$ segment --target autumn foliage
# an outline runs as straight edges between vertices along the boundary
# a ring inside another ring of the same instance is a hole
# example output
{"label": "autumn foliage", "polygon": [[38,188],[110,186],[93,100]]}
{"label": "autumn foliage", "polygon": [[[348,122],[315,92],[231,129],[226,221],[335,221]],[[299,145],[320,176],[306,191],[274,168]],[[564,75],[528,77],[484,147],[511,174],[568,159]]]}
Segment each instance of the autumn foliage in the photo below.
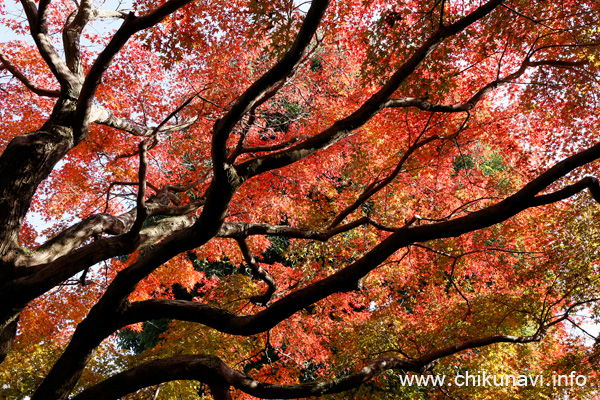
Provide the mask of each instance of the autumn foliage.
{"label": "autumn foliage", "polygon": [[[600,355],[594,324],[600,317],[600,205],[598,128],[600,116],[600,2],[587,0],[542,1],[502,0],[247,1],[139,0],[127,5],[85,0],[23,0],[0,3],[7,39],[0,46],[0,397],[8,399],[249,399],[253,398],[466,399],[596,398]],[[415,374],[457,375],[458,373],[541,376],[549,383],[554,375],[586,376],[584,385],[406,386],[403,379]]]}

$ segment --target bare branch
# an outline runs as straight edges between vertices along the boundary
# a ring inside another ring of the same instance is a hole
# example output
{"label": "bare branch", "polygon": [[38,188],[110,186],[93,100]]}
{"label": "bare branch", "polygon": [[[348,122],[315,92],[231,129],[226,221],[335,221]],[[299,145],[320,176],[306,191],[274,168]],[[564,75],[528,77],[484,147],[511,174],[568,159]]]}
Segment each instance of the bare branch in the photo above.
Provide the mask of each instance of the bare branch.
{"label": "bare branch", "polygon": [[288,165],[326,148],[351,135],[351,133],[361,127],[383,108],[387,106],[392,95],[398,88],[444,40],[460,32],[473,23],[490,14],[503,0],[491,0],[481,6],[471,13],[450,25],[441,27],[426,40],[390,78],[380,90],[373,95],[357,110],[348,116],[338,121],[320,133],[286,150],[256,158],[242,163],[237,169],[239,174],[246,179],[266,171],[279,168]]}
{"label": "bare branch", "polygon": [[21,0],[21,3],[27,16],[30,28],[31,34],[44,60],[54,75],[60,83],[62,91],[70,98],[77,98],[81,83],[78,78],[74,75],[63,61],[54,47],[46,25],[46,19],[47,7],[50,1],[46,0],[40,1],[40,7],[39,12],[34,0]]}
{"label": "bare branch", "polygon": [[92,122],[112,127],[132,134],[136,136],[145,137],[151,136],[154,132],[161,133],[167,133],[185,130],[194,124],[198,117],[191,118],[193,119],[178,124],[168,125],[163,124],[163,125],[156,127],[146,127],[138,125],[131,121],[114,116],[114,114],[103,107],[93,105],[91,111],[91,116]]}
{"label": "bare branch", "polygon": [[[39,290],[40,294],[88,267],[108,259],[135,251],[158,243],[172,235],[190,228],[199,218],[195,215],[189,215],[185,214],[163,219],[141,229],[138,235],[129,241],[123,240],[122,236],[102,238],[80,248],[83,243],[93,236],[101,233],[118,234],[126,232],[132,226],[136,213],[134,209],[118,217],[101,214],[92,216],[66,230],[37,249],[30,253],[20,255],[15,264],[20,267],[18,275],[23,276],[7,285],[1,286],[2,290],[0,298],[9,297],[19,301],[26,301],[24,292],[19,288],[30,286],[35,293]],[[152,214],[153,206],[150,202],[147,207]]]}
{"label": "bare branch", "polygon": [[0,53],[0,60],[5,68],[16,78],[22,83],[30,90],[34,93],[40,96],[53,97],[60,97],[60,91],[56,90],[45,89],[36,85],[17,69],[4,54]]}
{"label": "bare branch", "polygon": [[371,362],[359,370],[344,377],[301,384],[272,384],[256,381],[247,375],[228,366],[219,357],[202,355],[183,355],[150,361],[116,375],[80,393],[73,400],[116,399],[142,388],[173,380],[194,380],[208,384],[217,382],[222,388],[231,386],[255,397],[266,399],[284,399],[303,398],[343,392],[357,387],[385,371],[393,369],[405,373],[410,371],[421,373],[431,370],[441,358],[447,357],[469,349],[474,349],[496,343],[527,343],[541,340],[542,335],[526,336],[495,335],[478,339],[467,340],[452,346],[433,351],[415,359],[408,359],[396,357],[384,357]]}
{"label": "bare branch", "polygon": [[273,96],[302,60],[303,55],[309,45],[329,3],[329,0],[313,0],[305,18],[291,47],[277,63],[247,89],[236,101],[222,118],[218,120],[213,129],[212,154],[215,179],[226,179],[225,163],[227,158],[226,151],[226,143],[233,128],[247,112],[260,102],[271,96]]}
{"label": "bare branch", "polygon": [[252,255],[245,240],[241,238],[236,240],[246,262],[251,269],[254,275],[255,275],[260,279],[267,284],[268,288],[266,292],[261,295],[252,296],[249,300],[256,304],[266,305],[271,299],[277,288],[275,281],[256,261]]}

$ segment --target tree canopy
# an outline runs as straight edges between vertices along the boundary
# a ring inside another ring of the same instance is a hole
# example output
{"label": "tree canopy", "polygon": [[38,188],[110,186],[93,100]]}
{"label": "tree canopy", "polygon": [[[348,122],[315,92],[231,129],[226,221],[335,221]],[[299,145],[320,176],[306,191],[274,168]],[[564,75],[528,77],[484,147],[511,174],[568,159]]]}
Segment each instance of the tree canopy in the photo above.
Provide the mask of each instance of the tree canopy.
{"label": "tree canopy", "polygon": [[[129,4],[82,0],[22,0],[17,4],[1,1],[2,22],[12,38],[0,44],[0,393],[2,398],[61,399],[150,399],[351,398],[472,399],[591,398],[597,394],[600,347],[588,325],[600,318],[600,207],[598,126],[600,117],[600,5],[597,1],[451,0],[296,1],[138,0]],[[408,386],[402,382],[412,374],[475,374],[544,376],[548,384],[500,386]],[[550,385],[552,375],[575,372],[586,384]]]}

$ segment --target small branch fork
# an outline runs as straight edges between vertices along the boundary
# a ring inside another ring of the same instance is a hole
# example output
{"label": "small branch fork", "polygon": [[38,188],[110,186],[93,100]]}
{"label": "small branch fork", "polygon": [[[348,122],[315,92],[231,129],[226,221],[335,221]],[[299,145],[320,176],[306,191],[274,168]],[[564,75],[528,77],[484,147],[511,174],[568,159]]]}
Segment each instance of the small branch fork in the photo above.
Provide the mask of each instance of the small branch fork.
{"label": "small branch fork", "polygon": [[[351,115],[339,120],[322,132],[289,148],[253,159],[234,167],[227,165],[227,143],[234,126],[272,89],[285,80],[297,65],[313,37],[328,6],[327,1],[314,0],[292,47],[278,63],[248,88],[214,126],[212,147],[214,178],[208,190],[206,205],[198,218],[187,216],[178,219],[181,227],[169,229],[168,237],[155,233],[155,242],[165,239],[117,275],[85,319],[81,322],[66,349],[34,394],[34,399],[67,398],[97,346],[116,329],[127,324],[162,316],[201,323],[227,333],[242,335],[264,332],[307,306],[336,293],[354,290],[356,283],[397,251],[418,242],[457,236],[504,221],[539,202],[550,201],[537,195],[571,171],[600,158],[600,144],[576,154],[540,175],[519,191],[496,204],[470,214],[447,221],[399,228],[363,256],[328,277],[305,286],[277,300],[255,315],[237,315],[228,311],[200,303],[159,299],[130,303],[126,299],[139,282],[171,258],[191,248],[201,246],[216,235],[228,230],[232,237],[247,237],[249,233],[264,234],[273,231],[283,236],[321,239],[365,223],[376,224],[369,219],[359,220],[324,231],[311,231],[257,224],[223,224],[229,203],[243,181],[264,172],[289,165],[348,137],[386,106],[394,106],[389,101],[400,86],[444,40],[459,33],[497,8],[503,0],[490,0],[466,16],[447,26],[442,26],[424,42],[373,96]],[[286,398],[339,392],[355,387],[385,370],[399,368],[404,370],[423,371],[431,368],[438,359],[464,350],[501,342],[524,343],[540,340],[547,326],[535,335],[524,337],[500,335],[466,341],[411,360],[392,357],[377,360],[350,376],[330,381],[288,386],[263,384],[229,368],[213,356],[183,356],[149,362],[117,375],[79,394],[74,398],[117,398],[146,385],[173,379],[208,380],[218,399],[229,399],[228,389],[231,385],[261,397]],[[100,53],[82,85],[72,74],[53,48],[45,24],[49,0],[41,0],[37,9],[34,0],[22,0],[37,46],[66,94],[73,88],[81,88],[75,115],[75,143],[85,138],[91,119],[92,101],[102,76],[114,57],[132,35],[159,22],[168,15],[188,4],[191,0],[169,0],[148,14],[140,17],[130,13],[105,50]],[[60,262],[43,265],[1,287],[0,298],[21,305],[77,272],[98,261],[131,251],[132,246],[124,244],[121,237],[101,239],[61,257]],[[138,206],[149,210],[151,205],[145,201],[147,156],[154,131],[139,148],[140,160]],[[133,225],[138,227],[144,222],[138,209]],[[82,224],[70,233],[81,233]],[[23,288],[32,289],[27,293],[22,293]],[[156,231],[164,227],[156,223]]]}
{"label": "small branch fork", "polygon": [[90,400],[94,399],[115,400],[127,394],[142,388],[173,380],[194,380],[208,384],[215,399],[231,399],[230,388],[232,387],[255,397],[269,399],[285,399],[302,398],[343,392],[353,388],[388,370],[394,370],[401,373],[412,372],[422,373],[432,370],[439,360],[465,350],[478,348],[496,343],[527,343],[540,341],[549,326],[540,327],[537,333],[531,336],[494,335],[482,338],[466,340],[457,344],[432,351],[417,358],[408,359],[401,357],[382,357],[366,365],[359,370],[344,377],[323,381],[288,385],[264,383],[253,379],[247,375],[230,367],[216,356],[198,355],[183,355],[150,361],[118,374],[100,383],[85,390],[73,398],[73,400]]}
{"label": "small branch fork", "polygon": [[[409,157],[417,150],[429,143],[436,140],[454,140],[465,128],[471,114],[467,114],[467,117],[455,134],[448,137],[433,136],[420,140],[427,130],[427,125],[412,145],[407,150],[403,155],[392,172],[385,178],[378,181],[375,181],[366,187],[362,194],[352,204],[347,207],[332,221],[328,227],[328,229],[332,229],[340,224],[344,219],[358,208],[362,204],[393,181],[398,176]],[[428,122],[428,126],[431,119],[432,114]]]}
{"label": "small branch fork", "polygon": [[60,96],[60,90],[53,90],[42,88],[36,85],[31,81],[22,73],[18,69],[4,54],[0,53],[0,62],[3,64],[0,66],[0,70],[5,69],[9,72],[22,83],[28,89],[32,92],[40,96],[51,97],[56,98]]}
{"label": "small branch fork", "polygon": [[[157,135],[161,128],[172,118],[190,103],[198,94],[194,94],[179,106],[164,119],[159,125],[155,127],[150,137],[141,141],[138,146],[139,152],[139,167],[138,180],[137,211],[136,218],[132,227],[128,234],[134,236],[138,235],[145,221],[149,217],[149,212],[147,208],[145,198],[148,184],[146,179],[148,164],[147,151],[157,145],[159,142]],[[151,140],[152,144],[149,144]]]}

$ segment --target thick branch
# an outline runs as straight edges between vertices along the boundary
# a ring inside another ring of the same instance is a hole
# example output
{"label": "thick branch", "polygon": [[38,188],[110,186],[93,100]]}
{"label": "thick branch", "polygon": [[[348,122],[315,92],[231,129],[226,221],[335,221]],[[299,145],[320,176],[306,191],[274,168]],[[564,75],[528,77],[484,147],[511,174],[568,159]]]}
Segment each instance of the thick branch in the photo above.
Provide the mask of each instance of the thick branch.
{"label": "thick branch", "polygon": [[282,58],[268,71],[251,85],[236,101],[225,115],[215,123],[213,131],[212,152],[213,167],[215,171],[215,178],[220,179],[225,174],[226,152],[226,143],[233,128],[245,114],[267,95],[275,95],[274,89],[281,87],[283,82],[294,70],[299,64],[314,35],[329,4],[329,0],[313,0],[305,18],[292,45]]}
{"label": "thick branch", "polygon": [[565,187],[555,192],[537,196],[530,202],[531,206],[540,206],[549,204],[566,199],[586,189],[588,189],[591,195],[596,202],[600,203],[600,185],[598,179],[593,177],[587,177],[582,179],[574,184]]}
{"label": "thick branch", "polygon": [[320,133],[286,150],[256,158],[242,163],[238,168],[239,174],[247,179],[251,177],[270,170],[280,168],[295,162],[330,146],[347,137],[354,131],[362,126],[384,107],[397,89],[446,38],[453,36],[465,29],[470,25],[489,14],[500,4],[503,0],[491,0],[456,22],[446,27],[441,27],[418,48],[413,54],[390,78],[383,87],[370,98],[357,110],[350,115],[338,121]]}
{"label": "thick branch", "polygon": [[385,371],[393,369],[405,373],[410,371],[422,373],[431,369],[440,359],[468,349],[474,349],[496,343],[527,343],[541,340],[542,335],[528,336],[524,337],[504,335],[496,335],[478,339],[468,340],[461,343],[434,351],[416,359],[393,357],[380,358],[370,363],[359,370],[345,377],[307,383],[285,385],[260,382],[237,370],[232,369],[216,356],[194,355],[183,355],[150,361],[116,375],[80,393],[73,400],[117,399],[125,395],[146,387],[173,380],[194,380],[208,384],[218,384],[221,388],[231,386],[255,397],[266,399],[284,399],[303,398],[343,392],[357,387]]}
{"label": "thick branch", "polygon": [[501,79],[494,80],[486,85],[465,102],[460,104],[436,104],[422,98],[415,98],[411,97],[390,99],[385,106],[397,108],[414,107],[421,110],[433,112],[447,113],[464,112],[472,110],[483,97],[495,89],[506,84],[513,82],[518,78],[524,74],[529,67],[534,67],[549,66],[562,68],[583,66],[584,62],[574,62],[550,60],[536,61],[530,61],[526,59],[518,70]]}
{"label": "thick branch", "polygon": [[[0,302],[20,303],[25,304],[50,289],[79,272],[100,262],[120,255],[124,255],[160,242],[166,238],[190,229],[199,217],[195,215],[185,215],[162,219],[153,224],[143,228],[138,235],[127,240],[122,236],[110,237],[98,239],[87,245],[78,248],[77,244],[100,232],[103,228],[114,229],[130,229],[135,215],[135,209],[119,217],[107,217],[104,213],[83,221],[41,247],[39,254],[35,251],[30,254],[22,254],[18,260],[20,267],[18,277],[12,281],[0,286]],[[53,254],[54,250],[59,254],[58,258]],[[102,223],[102,227],[93,224]]]}
{"label": "thick branch", "polygon": [[81,84],[78,78],[74,75],[63,61],[54,47],[46,25],[46,13],[49,0],[44,0],[40,1],[40,9],[38,10],[33,0],[21,0],[21,3],[27,16],[32,36],[42,57],[54,75],[60,83],[62,91],[66,94],[68,98],[77,98]]}
{"label": "thick branch", "polygon": [[133,213],[129,212],[117,217],[107,214],[99,214],[93,215],[70,227],[45,243],[31,253],[22,254],[14,263],[19,267],[29,267],[52,262],[68,254],[80,246],[90,238],[101,233],[106,233],[112,235],[117,235],[125,233],[127,228],[132,224],[133,218]]}
{"label": "thick branch", "polygon": [[274,151],[284,149],[291,146],[296,143],[302,140],[307,138],[309,136],[299,136],[277,144],[261,146],[247,147],[242,147],[239,153],[241,154],[246,153],[253,153]]}
{"label": "thick branch", "polygon": [[63,30],[63,44],[65,52],[66,63],[69,69],[80,79],[84,78],[83,66],[81,62],[80,45],[80,38],[84,28],[91,19],[93,15],[92,6],[93,0],[81,0],[78,9],[68,17]]}
{"label": "thick branch", "polygon": [[19,317],[18,315],[14,315],[13,319],[9,322],[0,328],[0,363],[2,363],[7,355],[13,343],[17,333],[17,329],[18,325]]}

